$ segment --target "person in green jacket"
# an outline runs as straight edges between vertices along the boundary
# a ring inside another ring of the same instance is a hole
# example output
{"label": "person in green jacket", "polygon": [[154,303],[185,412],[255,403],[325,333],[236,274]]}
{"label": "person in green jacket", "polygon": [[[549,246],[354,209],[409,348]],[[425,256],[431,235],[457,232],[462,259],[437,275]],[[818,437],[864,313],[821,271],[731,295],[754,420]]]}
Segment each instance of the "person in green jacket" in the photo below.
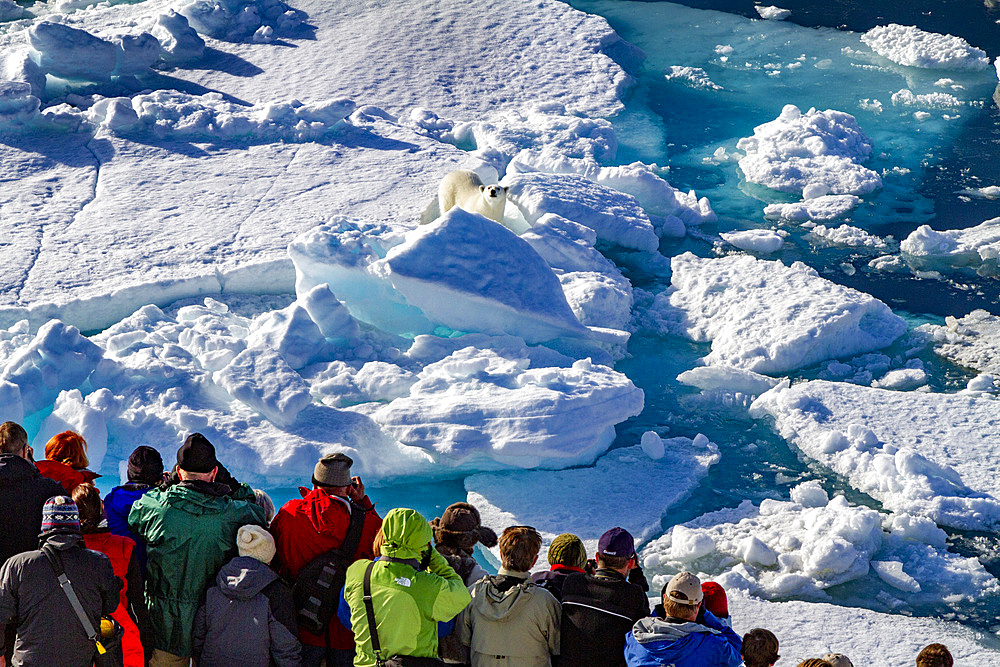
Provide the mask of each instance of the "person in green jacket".
{"label": "person in green jacket", "polygon": [[165,490],[150,490],[136,501],[128,516],[129,527],[147,543],[148,565],[146,593],[151,629],[152,654],[149,667],[187,666],[192,653],[194,618],[207,590],[213,584],[218,570],[236,555],[236,537],[239,527],[248,524],[266,526],[263,509],[252,502],[231,499],[229,487],[214,480],[219,469],[214,447],[202,434],[195,433],[188,436],[177,455],[177,471],[181,481]]}
{"label": "person in green jacket", "polygon": [[[438,651],[438,622],[453,620],[469,603],[471,598],[462,579],[449,565],[445,558],[431,546],[432,531],[426,519],[416,510],[397,508],[388,512],[382,523],[383,544],[380,558],[376,560],[371,576],[371,591],[382,660],[395,655],[436,658]],[[347,569],[344,597],[350,612],[350,624],[355,636],[356,648],[355,667],[372,667],[376,665],[364,601],[363,582],[370,560],[358,560]]]}

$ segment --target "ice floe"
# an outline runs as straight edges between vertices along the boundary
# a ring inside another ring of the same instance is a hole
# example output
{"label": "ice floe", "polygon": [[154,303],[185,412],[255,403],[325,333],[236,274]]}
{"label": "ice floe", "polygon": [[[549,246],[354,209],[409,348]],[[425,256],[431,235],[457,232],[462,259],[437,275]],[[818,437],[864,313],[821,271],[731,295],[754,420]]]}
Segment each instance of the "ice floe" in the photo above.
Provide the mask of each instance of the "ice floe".
{"label": "ice floe", "polygon": [[964,229],[938,231],[933,229],[928,225],[922,225],[901,242],[900,247],[906,260],[921,269],[944,269],[969,268],[977,271],[984,275],[996,274],[1000,258],[1000,218],[994,218],[976,226]]}
{"label": "ice floe", "polygon": [[904,514],[885,514],[866,507],[850,505],[842,495],[830,499],[817,481],[811,481],[792,488],[790,501],[765,499],[757,506],[746,500],[738,508],[718,510],[674,527],[640,551],[647,574],[653,574],[653,589],[659,589],[675,571],[688,570],[703,573],[728,589],[740,589],[766,598],[809,597],[823,599],[822,590],[859,579],[882,580],[883,595],[900,607],[923,598],[934,600],[948,598],[953,605],[1000,592],[1000,582],[990,575],[978,560],[946,552],[946,534],[929,520]]}
{"label": "ice floe", "polygon": [[854,195],[823,195],[799,202],[787,203],[776,203],[767,205],[764,210],[765,217],[771,219],[783,219],[793,221],[814,220],[812,221],[826,222],[845,217],[860,202],[860,198]]}
{"label": "ice floe", "polygon": [[712,351],[705,359],[706,363],[731,366],[763,373],[776,374],[829,359],[886,347],[904,332],[906,324],[881,302],[868,295],[821,278],[815,270],[799,262],[786,266],[780,262],[760,260],[743,254],[705,260],[687,253],[672,258],[671,289],[657,296],[651,310],[662,320],[665,330],[699,341],[712,341]]}
{"label": "ice floe", "polygon": [[723,88],[713,82],[703,68],[682,66],[671,66],[665,75],[666,80],[676,80],[694,88],[709,90],[723,90]]}
{"label": "ice floe", "polygon": [[[663,438],[650,430],[642,436],[642,444],[613,450],[603,456],[591,467],[557,471],[528,471],[480,474],[465,478],[468,500],[480,510],[484,525],[498,528],[509,525],[532,525],[541,532],[546,546],[557,534],[570,531],[583,539],[590,557],[595,553],[598,537],[611,527],[621,525],[631,532],[639,545],[660,531],[662,515],[689,496],[707,474],[709,467],[720,461],[719,448],[702,434],[693,439],[681,437]],[[627,470],[628,483],[613,483],[623,470]],[[631,507],[626,517],[619,510],[624,506]]]}
{"label": "ice floe", "polygon": [[747,180],[783,192],[800,193],[810,186],[822,186],[828,193],[863,195],[880,188],[883,184],[879,175],[860,164],[870,157],[873,143],[861,130],[853,116],[839,111],[810,109],[804,114],[795,105],[786,105],[777,119],[756,127],[753,136],[740,139],[736,146],[747,153],[738,163]]}
{"label": "ice floe", "polygon": [[756,229],[720,233],[721,238],[728,243],[743,250],[763,254],[774,253],[784,245],[784,240],[782,236],[773,230]]}
{"label": "ice floe", "polygon": [[862,36],[861,40],[881,56],[901,65],[934,69],[959,69],[982,70],[990,64],[986,53],[980,49],[970,45],[967,41],[959,37],[928,32],[913,26],[905,26],[897,24],[874,27]]}
{"label": "ice floe", "polygon": [[933,341],[935,352],[963,366],[1000,377],[1000,316],[992,315],[987,310],[978,309],[963,318],[947,317],[944,325],[922,325],[916,330],[929,333]]}
{"label": "ice floe", "polygon": [[750,408],[751,416],[773,418],[777,431],[806,455],[846,478],[852,486],[880,501],[888,510],[928,517],[942,525],[971,529],[995,529],[1000,523],[1000,486],[993,472],[1000,461],[993,445],[998,435],[997,417],[1000,399],[986,395],[957,395],[888,390],[820,380],[777,387],[759,397]]}
{"label": "ice floe", "polygon": [[856,248],[867,248],[883,251],[890,248],[890,243],[883,239],[857,227],[842,223],[839,227],[828,227],[824,225],[815,225],[809,229],[809,236],[824,245],[835,245]]}
{"label": "ice floe", "polygon": [[791,15],[791,10],[786,9],[775,6],[769,6],[755,5],[754,8],[762,19],[773,20],[783,20]]}

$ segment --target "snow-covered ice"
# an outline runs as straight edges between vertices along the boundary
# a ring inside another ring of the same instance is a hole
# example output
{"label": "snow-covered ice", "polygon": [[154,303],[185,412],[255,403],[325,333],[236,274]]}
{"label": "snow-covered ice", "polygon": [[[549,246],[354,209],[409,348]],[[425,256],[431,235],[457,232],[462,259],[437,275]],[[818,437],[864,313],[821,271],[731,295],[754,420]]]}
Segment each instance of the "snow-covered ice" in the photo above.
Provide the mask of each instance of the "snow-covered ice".
{"label": "snow-covered ice", "polygon": [[982,70],[989,66],[989,59],[984,51],[971,45],[965,40],[959,37],[928,32],[915,27],[896,24],[873,27],[861,37],[862,41],[880,55],[898,64],[913,67],[937,69],[959,69]]}
{"label": "snow-covered ice", "polygon": [[884,251],[890,248],[890,244],[884,239],[857,227],[845,224],[835,227],[830,227],[823,225],[817,225],[809,229],[809,235],[819,243],[829,245],[836,245],[857,248],[869,248],[875,250]]}
{"label": "snow-covered ice", "polygon": [[793,221],[800,221],[809,220],[821,222],[826,222],[842,218],[851,212],[860,202],[860,198],[854,195],[824,195],[798,202],[788,203],[776,203],[767,205],[764,210],[765,217],[771,219],[781,219]]}
{"label": "snow-covered ice", "polygon": [[881,302],[868,295],[833,283],[819,276],[816,271],[798,262],[788,267],[778,261],[765,261],[741,254],[705,260],[686,253],[672,258],[672,287],[656,297],[652,310],[661,318],[667,330],[697,341],[711,341],[713,349],[704,361],[763,373],[776,374],[822,361],[885,347],[903,333],[906,324]]}
{"label": "snow-covered ice", "polygon": [[872,154],[872,142],[861,130],[855,118],[849,114],[834,110],[819,111],[811,108],[804,114],[795,105],[786,105],[777,119],[754,128],[754,136],[741,139],[736,146],[747,154],[738,163],[747,180],[782,192],[801,193],[809,186],[822,186],[830,193],[838,195],[846,194],[863,195],[882,187],[882,181],[878,174],[862,165]]}
{"label": "snow-covered ice", "polygon": [[900,247],[906,259],[920,269],[930,269],[945,270],[968,267],[986,275],[997,272],[1000,259],[1000,218],[993,218],[973,227],[963,229],[939,231],[933,229],[928,225],[921,225],[901,242]]}
{"label": "snow-covered ice", "polygon": [[671,66],[665,75],[665,79],[679,81],[694,88],[709,90],[722,90],[722,87],[712,82],[709,76],[703,68],[680,66]]}
{"label": "snow-covered ice", "polygon": [[776,430],[810,459],[814,459],[846,478],[852,486],[880,501],[890,511],[928,517],[942,525],[971,529],[996,529],[1000,524],[1000,485],[994,472],[1000,460],[994,446],[1000,427],[997,422],[1000,399],[987,395],[960,395],[888,390],[820,380],[778,386],[758,398],[750,408],[751,416],[773,418]]}
{"label": "snow-covered ice", "polygon": [[[618,524],[631,532],[639,545],[660,531],[660,519],[673,507],[689,496],[705,477],[709,468],[720,461],[719,448],[702,435],[692,439],[682,437],[662,438],[650,430],[642,436],[642,444],[613,450],[603,456],[591,467],[557,471],[534,471],[478,474],[468,477],[465,482],[469,502],[480,510],[484,525],[495,527],[511,525],[532,525],[541,532],[546,546],[557,534],[568,532],[578,535],[584,542],[589,556],[593,558],[600,535]],[[617,478],[623,469],[628,471],[627,484]],[[622,507],[629,507],[627,515],[622,514]],[[540,558],[540,565],[544,566],[544,553]]]}
{"label": "snow-covered ice", "polygon": [[784,243],[782,236],[771,230],[755,229],[737,231],[720,234],[721,238],[728,243],[743,250],[763,254],[773,253],[780,249]]}
{"label": "snow-covered ice", "polygon": [[757,506],[746,500],[736,508],[719,510],[677,526],[642,548],[643,567],[652,578],[653,589],[659,589],[675,571],[686,570],[702,573],[729,589],[741,589],[770,599],[801,596],[824,599],[823,589],[861,579],[882,580],[888,593],[903,606],[925,596],[935,600],[948,596],[953,604],[1000,593],[1000,583],[974,558],[962,557],[946,551],[946,534],[927,519],[903,515],[887,515],[866,507],[850,505],[842,495],[830,499],[818,482],[811,480],[792,489],[790,501],[765,499]]}
{"label": "snow-covered ice", "polygon": [[769,20],[783,20],[791,15],[791,10],[786,9],[775,6],[769,6],[755,5],[754,9],[757,11],[761,18]]}
{"label": "snow-covered ice", "polygon": [[923,325],[917,330],[929,333],[933,341],[935,352],[963,366],[1000,377],[1000,316],[992,315],[987,310],[978,309],[963,318],[947,317],[944,325]]}

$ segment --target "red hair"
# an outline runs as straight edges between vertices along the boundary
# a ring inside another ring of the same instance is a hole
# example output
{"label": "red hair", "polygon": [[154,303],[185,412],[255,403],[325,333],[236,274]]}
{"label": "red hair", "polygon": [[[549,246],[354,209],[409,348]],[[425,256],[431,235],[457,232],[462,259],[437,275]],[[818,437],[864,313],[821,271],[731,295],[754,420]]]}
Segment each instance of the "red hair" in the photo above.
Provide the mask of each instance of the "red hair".
{"label": "red hair", "polygon": [[67,464],[75,469],[84,469],[90,464],[87,455],[87,444],[82,436],[72,431],[65,431],[51,438],[45,445],[45,455],[46,459]]}

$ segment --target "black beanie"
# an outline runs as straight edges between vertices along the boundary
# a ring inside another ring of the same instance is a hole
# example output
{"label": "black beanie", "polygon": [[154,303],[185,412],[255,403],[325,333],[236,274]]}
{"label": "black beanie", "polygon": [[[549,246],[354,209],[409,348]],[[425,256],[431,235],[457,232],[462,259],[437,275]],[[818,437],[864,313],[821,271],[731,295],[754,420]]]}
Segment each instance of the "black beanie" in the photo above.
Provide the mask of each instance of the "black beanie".
{"label": "black beanie", "polygon": [[156,486],[162,481],[163,467],[164,469],[162,458],[158,451],[148,446],[139,446],[129,455],[127,477],[129,482],[141,483],[150,486]]}
{"label": "black beanie", "polygon": [[217,467],[218,463],[216,458],[215,449],[205,436],[199,433],[191,433],[177,452],[177,465],[183,471],[195,473],[208,473]]}

